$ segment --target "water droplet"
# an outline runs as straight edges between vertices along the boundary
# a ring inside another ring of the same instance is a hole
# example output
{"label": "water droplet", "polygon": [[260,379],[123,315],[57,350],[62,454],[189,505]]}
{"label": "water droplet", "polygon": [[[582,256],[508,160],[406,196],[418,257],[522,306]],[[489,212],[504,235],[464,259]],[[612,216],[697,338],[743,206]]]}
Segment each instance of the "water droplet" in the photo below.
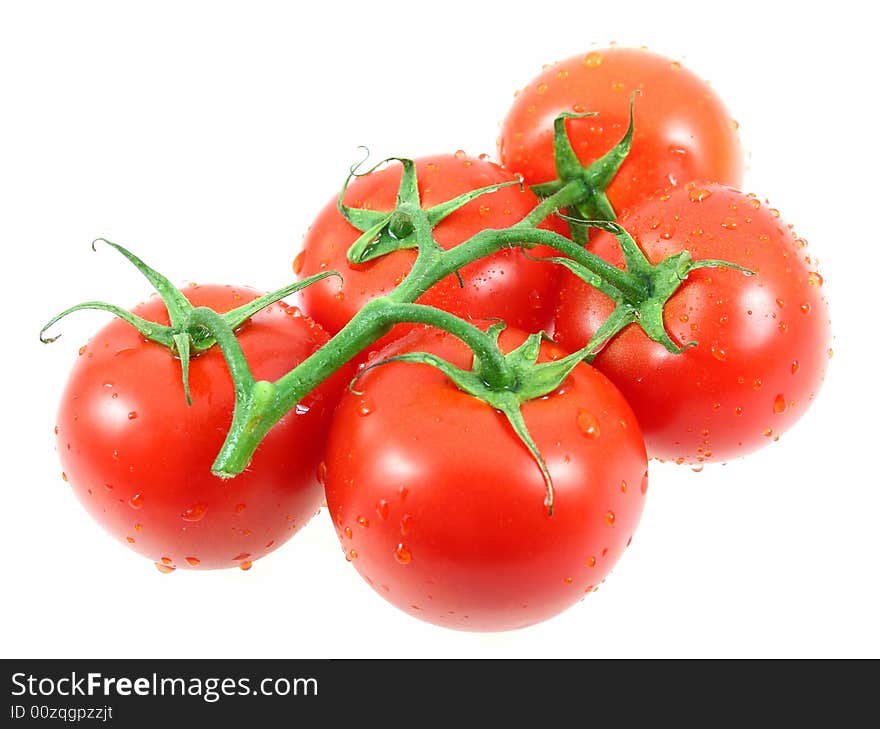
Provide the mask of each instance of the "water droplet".
{"label": "water droplet", "polygon": [[773,405],[773,409],[774,413],[778,414],[782,414],[787,409],[787,404],[785,398],[783,394],[778,394],[775,399]]}
{"label": "water droplet", "polygon": [[722,362],[726,361],[727,356],[727,352],[722,348],[714,346],[710,350],[713,357],[717,360]]}
{"label": "water droplet", "polygon": [[740,126],[739,122],[733,119],[730,119],[728,123],[730,128],[734,131],[738,130]]}
{"label": "water droplet", "polygon": [[757,390],[761,388],[763,384],[762,380],[757,378],[753,381],[752,386],[753,390]]}
{"label": "water droplet", "polygon": [[387,519],[389,512],[389,503],[384,499],[380,499],[376,505],[376,511],[380,519]]}
{"label": "water droplet", "polygon": [[711,196],[712,192],[703,188],[693,188],[689,193],[689,199],[693,202],[699,203],[705,200]]}
{"label": "water droplet", "polygon": [[647,469],[644,473],[641,481],[640,490],[643,495],[645,495],[647,491],[648,487],[648,472]]}
{"label": "water droplet", "polygon": [[170,557],[164,556],[162,557],[161,558],[161,563],[167,565],[171,565],[174,563],[173,562]]}
{"label": "water droplet", "polygon": [[129,420],[133,420],[137,418],[139,414],[135,411],[130,411],[127,416]]}
{"label": "water droplet", "polygon": [[691,466],[691,470],[696,473],[698,473],[702,471],[704,467],[703,463],[698,463]]}
{"label": "water droplet", "polygon": [[242,571],[246,571],[251,569],[253,565],[252,561],[248,560],[247,560],[240,562],[239,567]]}
{"label": "water droplet", "polygon": [[671,61],[670,64],[670,68],[674,71],[680,71],[682,67],[682,64],[678,61]]}
{"label": "water droplet", "polygon": [[722,227],[728,230],[734,230],[738,227],[738,223],[734,218],[730,217],[726,217],[721,223],[721,227]]}
{"label": "water droplet", "polygon": [[246,504],[242,503],[240,503],[235,505],[234,510],[235,513],[238,514],[242,513],[246,508]]}
{"label": "water droplet", "polygon": [[354,560],[358,558],[358,553],[356,550],[352,549],[353,550],[350,550],[348,555],[350,560]]}
{"label": "water droplet", "polygon": [[603,58],[601,54],[597,51],[591,51],[584,56],[582,60],[583,65],[589,68],[596,68],[602,64]]}
{"label": "water droplet", "polygon": [[561,80],[567,78],[569,74],[568,70],[563,69],[563,70],[558,71],[556,75],[556,78]]}
{"label": "water droplet", "polygon": [[197,522],[204,518],[207,510],[207,504],[199,503],[183,511],[181,515],[182,519],[189,522]]}
{"label": "water droplet", "polygon": [[409,549],[404,544],[400,543],[397,546],[394,552],[394,557],[399,564],[404,565],[409,564],[412,560],[412,555]]}
{"label": "water droplet", "polygon": [[198,558],[194,557],[185,557],[186,562],[192,566],[194,567],[199,565],[200,564],[200,560]]}
{"label": "water droplet", "polygon": [[536,90],[537,94],[541,95],[545,94],[549,87],[547,83],[541,83],[537,85]]}
{"label": "water droplet", "polygon": [[137,523],[134,525],[134,529],[138,532],[142,532],[143,528],[143,525],[139,523]]}
{"label": "water droplet", "polygon": [[620,81],[616,81],[611,83],[611,90],[614,92],[618,92],[622,91],[625,87],[624,83]]}
{"label": "water droplet", "polygon": [[293,261],[293,270],[294,274],[299,275],[302,270],[305,256],[305,251],[300,251],[295,257]]}
{"label": "water droplet", "polygon": [[780,213],[778,209],[773,208],[769,208],[769,212],[771,216],[775,218],[779,218],[780,217]]}
{"label": "water droplet", "polygon": [[402,536],[406,536],[407,534],[411,533],[413,524],[413,520],[412,516],[408,514],[404,514],[400,521],[400,532]]}
{"label": "water droplet", "polygon": [[128,501],[129,506],[134,509],[141,509],[143,505],[143,496],[139,493],[132,496]]}
{"label": "water droplet", "polygon": [[126,540],[129,544],[131,544],[135,543],[135,539],[127,535]]}
{"label": "water droplet", "polygon": [[817,272],[809,272],[807,281],[808,285],[815,287],[819,287],[823,285],[824,281],[823,277]]}
{"label": "water droplet", "polygon": [[322,460],[318,465],[316,472],[316,478],[319,483],[323,485],[326,481],[327,469],[326,463]]}
{"label": "water droplet", "polygon": [[360,400],[357,411],[360,416],[368,416],[374,411],[375,407],[374,403],[368,398],[365,397]]}
{"label": "water droplet", "polygon": [[61,478],[63,482],[68,482],[68,477],[66,473],[67,472],[62,471],[61,474]]}
{"label": "water droplet", "polygon": [[743,408],[741,407],[735,407],[734,410],[734,414],[737,416],[742,416],[743,412]]}
{"label": "water droplet", "polygon": [[246,560],[251,556],[250,553],[241,553],[232,558],[232,561],[237,561]]}
{"label": "water droplet", "polygon": [[834,352],[832,348],[829,348],[827,351],[827,355],[828,359],[829,359],[833,358],[834,354]]}
{"label": "water droplet", "polygon": [[563,581],[566,584],[571,584],[574,582],[574,578],[569,576],[564,578]]}
{"label": "water droplet", "polygon": [[621,492],[623,493],[627,493],[628,487],[627,483],[624,479],[621,482]]}
{"label": "water droplet", "polygon": [[165,574],[169,574],[175,571],[175,568],[171,566],[157,562],[155,565],[158,571]]}
{"label": "water droplet", "polygon": [[795,375],[798,371],[800,366],[798,361],[796,360],[792,362],[791,367],[791,373]]}
{"label": "water droplet", "polygon": [[367,519],[363,516],[358,516],[356,517],[356,521],[359,526],[363,528],[369,527],[369,523]]}
{"label": "water droplet", "polygon": [[586,561],[586,565],[591,568],[596,566],[597,562],[597,560],[595,556],[589,556]]}
{"label": "water droplet", "polygon": [[604,514],[604,520],[607,526],[612,527],[616,521],[616,517],[614,512],[609,510]]}
{"label": "water droplet", "polygon": [[776,298],[776,303],[778,307],[783,308],[785,307],[785,301],[780,298]]}
{"label": "water droplet", "polygon": [[595,416],[590,412],[582,408],[578,412],[576,420],[578,428],[584,436],[594,439],[600,435],[599,424]]}
{"label": "water droplet", "polygon": [[766,428],[762,431],[762,435],[765,437],[770,437],[773,435],[773,431],[770,427]]}
{"label": "water droplet", "polygon": [[346,538],[351,539],[353,538],[353,533],[350,527],[346,527],[343,529],[343,533]]}
{"label": "water droplet", "polygon": [[81,356],[86,352],[86,346],[84,345],[78,349],[78,355]]}
{"label": "water droplet", "polygon": [[465,150],[457,149],[454,154],[455,158],[459,160],[464,160],[466,157],[466,153],[463,151]]}
{"label": "water droplet", "polygon": [[528,296],[529,303],[532,309],[540,309],[542,306],[542,301],[541,294],[537,290],[533,290]]}

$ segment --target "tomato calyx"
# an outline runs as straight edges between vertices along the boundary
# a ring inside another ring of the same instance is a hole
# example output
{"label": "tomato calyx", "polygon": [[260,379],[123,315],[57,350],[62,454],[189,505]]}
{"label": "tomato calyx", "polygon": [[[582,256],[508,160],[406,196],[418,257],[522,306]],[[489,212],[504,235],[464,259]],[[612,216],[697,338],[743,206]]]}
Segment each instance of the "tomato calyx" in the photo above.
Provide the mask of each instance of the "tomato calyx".
{"label": "tomato calyx", "polygon": [[559,209],[564,208],[573,240],[582,246],[588,244],[589,222],[595,220],[615,220],[617,215],[605,192],[630,152],[634,130],[634,110],[635,98],[641,92],[637,91],[631,95],[627,131],[616,145],[603,156],[586,166],[581,163],[572,146],[565,124],[567,119],[579,119],[596,116],[597,112],[577,113],[562,113],[554,119],[554,158],[558,179],[549,182],[532,185],[530,189],[540,198],[559,198]]}
{"label": "tomato calyx", "polygon": [[[609,287],[600,290],[617,303],[616,307],[581,351],[585,361],[591,362],[606,343],[629,324],[637,324],[650,339],[663,345],[670,353],[679,354],[689,347],[697,346],[698,342],[690,341],[680,345],[675,342],[666,330],[663,314],[667,302],[686,280],[690,272],[702,268],[733,268],[748,276],[757,274],[737,264],[721,260],[709,259],[693,260],[689,251],[683,251],[669,256],[656,264],[652,264],[631,235],[619,224],[608,221],[587,221],[588,225],[611,233],[616,237],[623,253],[627,273],[642,282],[644,295],[635,299],[629,298]],[[583,280],[597,288],[594,273],[575,260],[559,257],[545,259],[563,266]]]}
{"label": "tomato calyx", "polygon": [[[537,362],[541,343],[550,339],[544,332],[530,334],[520,346],[505,354],[498,345],[498,337],[507,325],[501,320],[487,328],[485,332],[456,317],[433,320],[434,325],[460,338],[474,350],[471,369],[463,369],[434,354],[426,352],[410,352],[389,357],[369,365],[356,375],[349,388],[358,395],[353,385],[369,370],[393,362],[404,362],[426,364],[438,369],[460,390],[484,402],[504,415],[516,435],[531,454],[542,475],[546,488],[544,504],[552,516],[554,505],[554,491],[552,479],[541,454],[525,423],[521,408],[525,402],[546,396],[558,389],[571,372],[583,360],[583,354],[579,352],[546,362]],[[479,334],[464,329],[462,325],[475,329]]]}
{"label": "tomato calyx", "polygon": [[[522,181],[508,181],[469,191],[452,199],[429,208],[422,208],[418,187],[415,163],[412,159],[392,157],[384,160],[363,173],[356,172],[359,165],[352,167],[338,198],[337,207],[341,215],[363,234],[348,248],[347,257],[352,264],[362,264],[401,249],[419,248],[415,216],[424,215],[430,231],[449,215],[480,196],[513,185],[522,185]],[[342,202],[346,191],[354,178],[368,175],[390,161],[397,161],[404,167],[397,195],[395,210],[390,211],[378,211],[347,206]],[[436,248],[442,250],[438,243],[434,242]]]}
{"label": "tomato calyx", "polygon": [[56,341],[61,335],[47,337],[46,332],[60,320],[73,312],[88,309],[108,311],[127,322],[146,338],[165,347],[180,360],[184,393],[187,403],[192,403],[189,385],[189,366],[191,357],[208,349],[216,344],[221,347],[238,391],[242,386],[240,381],[249,370],[233,333],[257,312],[319,280],[338,273],[334,271],[322,272],[264,295],[239,307],[220,314],[206,307],[194,307],[177,287],[165,277],[121,245],[103,238],[97,238],[91,243],[94,251],[98,242],[106,244],[124,256],[149,281],[161,298],[167,309],[170,325],[149,321],[115,305],[99,301],[84,302],[64,310],[51,319],[40,331],[40,340],[47,344]]}

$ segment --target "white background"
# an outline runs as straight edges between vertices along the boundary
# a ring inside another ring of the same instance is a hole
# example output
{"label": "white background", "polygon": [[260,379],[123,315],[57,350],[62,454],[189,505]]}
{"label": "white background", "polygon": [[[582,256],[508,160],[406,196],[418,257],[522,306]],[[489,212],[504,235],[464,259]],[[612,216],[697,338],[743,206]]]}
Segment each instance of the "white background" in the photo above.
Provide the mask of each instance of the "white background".
{"label": "white background", "polygon": [[[440,3],[4,2],[0,9],[0,225],[3,256],[2,452],[0,650],[4,657],[183,657],[880,656],[878,415],[876,303],[878,180],[876,44],[863,3],[837,1],[829,14],[808,3],[560,2],[447,2]],[[382,602],[343,559],[326,513],[250,571],[163,574],[96,528],[61,481],[52,433],[57,400],[78,346],[106,320],[101,314],[82,313],[64,323],[65,337],[52,347],[40,346],[36,333],[50,316],[72,303],[96,297],[131,306],[149,293],[143,281],[107,249],[91,254],[88,243],[99,234],[120,241],[177,281],[246,283],[268,290],[288,282],[293,255],[313,215],[338,188],[361,143],[377,157],[464,150],[490,153],[513,92],[548,63],[612,41],[648,47],[676,58],[712,82],[736,117],[750,159],[745,188],[771,200],[808,240],[828,283],[836,349],[823,393],[803,421],[778,443],[749,459],[703,470],[654,465],[646,510],[632,546],[599,592],[555,619],[521,632],[487,635],[451,632],[419,622]]]}

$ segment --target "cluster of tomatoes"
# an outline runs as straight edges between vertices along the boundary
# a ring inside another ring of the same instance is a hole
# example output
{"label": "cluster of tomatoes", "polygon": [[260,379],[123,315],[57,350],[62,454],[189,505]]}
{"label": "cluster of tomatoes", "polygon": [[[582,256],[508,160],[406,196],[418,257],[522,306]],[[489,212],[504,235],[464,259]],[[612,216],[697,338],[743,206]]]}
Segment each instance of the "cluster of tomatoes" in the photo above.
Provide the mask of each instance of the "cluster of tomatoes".
{"label": "cluster of tomatoes", "polygon": [[[658,312],[668,342],[655,341],[635,322],[621,329],[588,363],[578,363],[556,389],[522,403],[521,416],[553,481],[553,509],[547,509],[543,474],[505,417],[432,366],[392,359],[422,351],[467,371],[475,359],[472,351],[449,332],[414,324],[398,324],[348,365],[343,363],[269,431],[244,473],[223,482],[210,473],[235,407],[235,389],[222,351],[212,346],[189,363],[190,405],[182,393],[180,361],[124,321],[114,320],[83,347],[62,399],[56,431],[65,476],[88,511],[111,532],[162,569],[242,567],[280,546],[318,512],[325,498],[346,557],[381,596],[418,618],[460,629],[502,631],[548,619],[598,587],[631,541],[646,496],[649,457],[700,467],[737,457],[775,440],[803,414],[821,384],[830,350],[830,328],[821,278],[792,228],[756,196],[740,192],[743,162],[735,124],[710,86],[676,62],[643,50],[612,47],[550,65],[515,97],[497,140],[500,164],[459,152],[414,160],[420,203],[427,210],[483,187],[519,182],[473,198],[435,223],[433,239],[447,251],[485,230],[508,229],[533,211],[545,195],[566,182],[560,139],[586,169],[611,157],[625,139],[629,149],[591,203],[572,202],[540,227],[572,237],[619,270],[627,268],[618,234],[583,226],[599,210],[610,210],[653,265],[687,251],[693,260],[716,263],[686,271]],[[403,165],[391,164],[354,180],[317,215],[292,266],[300,278],[338,270],[301,291],[301,309],[277,302],[256,313],[235,332],[256,380],[277,381],[339,333],[368,302],[391,293],[406,278],[419,253],[406,246],[360,264],[349,261],[350,246],[362,236],[345,211],[393,211],[398,201]],[[544,259],[559,255],[547,247],[509,247],[470,263],[430,287],[418,300],[481,325],[504,320],[498,345],[505,354],[518,350],[532,331],[550,333],[535,352],[538,365],[584,348],[615,311],[616,302],[567,267]],[[260,296],[247,288],[201,285],[182,290],[192,304],[226,312]],[[146,321],[169,324],[168,312],[158,299],[133,310]]]}

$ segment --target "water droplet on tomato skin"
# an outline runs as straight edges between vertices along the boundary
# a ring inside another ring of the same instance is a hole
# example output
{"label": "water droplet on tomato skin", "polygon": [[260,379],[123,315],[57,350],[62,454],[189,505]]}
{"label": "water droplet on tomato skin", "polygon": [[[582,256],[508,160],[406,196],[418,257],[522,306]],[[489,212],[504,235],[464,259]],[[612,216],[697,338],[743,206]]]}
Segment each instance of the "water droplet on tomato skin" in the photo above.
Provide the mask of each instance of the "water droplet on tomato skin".
{"label": "water droplet on tomato skin", "polygon": [[459,160],[463,160],[466,158],[466,154],[464,150],[460,149],[457,149],[454,154],[455,158]]}
{"label": "water droplet on tomato skin", "polygon": [[143,496],[139,493],[132,496],[128,501],[129,506],[134,509],[141,509],[143,506]]}
{"label": "water droplet on tomato skin", "polygon": [[591,439],[599,438],[600,433],[599,424],[597,418],[592,413],[582,408],[578,410],[576,418],[577,427],[584,436]]}
{"label": "water droplet on tomato skin", "polygon": [[207,504],[199,503],[183,511],[181,517],[184,521],[191,522],[197,522],[204,518],[207,511]]}
{"label": "water droplet on tomato skin", "polygon": [[582,60],[583,65],[589,68],[597,68],[602,64],[603,60],[602,54],[597,51],[591,51],[584,56]]}
{"label": "water droplet on tomato skin", "polygon": [[823,277],[817,272],[809,272],[807,280],[808,285],[815,287],[820,287],[823,285],[824,281]]}
{"label": "water droplet on tomato skin", "polygon": [[379,518],[383,520],[387,519],[389,512],[390,507],[388,502],[384,499],[380,499],[376,505],[376,511]]}
{"label": "water droplet on tomato skin", "polygon": [[302,271],[305,255],[305,251],[300,251],[295,257],[293,261],[293,272],[298,275]]}
{"label": "water droplet on tomato skin", "polygon": [[691,466],[691,470],[696,473],[698,473],[702,471],[704,467],[704,463],[698,463]]}
{"label": "water droplet on tomato skin", "polygon": [[353,538],[353,533],[350,527],[346,527],[343,529],[343,533],[346,538],[351,539]]}
{"label": "water droplet on tomato skin", "polygon": [[640,487],[640,491],[644,496],[646,494],[648,487],[648,470],[643,475]]}
{"label": "water droplet on tomato skin", "polygon": [[412,555],[410,551],[403,543],[399,543],[394,552],[394,557],[397,562],[402,565],[410,564],[412,560]]}
{"label": "water droplet on tomato skin", "polygon": [[241,553],[232,558],[232,561],[244,561],[248,560],[251,556],[250,553]]}
{"label": "water droplet on tomato skin", "polygon": [[691,202],[699,203],[707,199],[711,196],[712,192],[703,188],[695,188],[690,190],[689,195],[688,195]]}
{"label": "water droplet on tomato skin", "polygon": [[628,486],[626,480],[622,480],[621,483],[621,492],[625,494],[626,492],[627,494]]}
{"label": "water droplet on tomato skin", "polygon": [[374,412],[375,406],[371,400],[367,398],[362,398],[358,406],[357,412],[359,416],[365,417],[369,415]]}
{"label": "water droplet on tomato skin", "polygon": [[616,520],[616,516],[614,512],[609,510],[605,513],[604,518],[604,523],[609,527],[613,527]]}
{"label": "water droplet on tomato skin", "polygon": [[132,420],[137,419],[138,415],[139,414],[135,411],[130,411],[127,416],[129,420]]}
{"label": "water droplet on tomato skin", "polygon": [[253,565],[252,561],[248,560],[247,560],[240,562],[239,567],[242,571],[247,571],[251,569]]}
{"label": "water droplet on tomato skin", "polygon": [[356,521],[359,526],[363,528],[365,528],[369,526],[369,521],[363,516],[358,516],[356,517]]}
{"label": "water droplet on tomato skin", "polygon": [[773,435],[773,431],[770,427],[766,428],[762,431],[762,435],[765,437],[772,437]]}
{"label": "water droplet on tomato skin", "polygon": [[716,346],[712,346],[710,351],[712,356],[718,361],[722,362],[726,361],[727,357],[727,352],[722,348]]}
{"label": "water droplet on tomato skin", "polygon": [[564,578],[563,581],[566,584],[571,584],[574,582],[574,578],[569,576]]}
{"label": "water droplet on tomato skin", "polygon": [[154,564],[158,571],[164,574],[169,574],[175,571],[175,567],[164,564],[158,562]]}
{"label": "water droplet on tomato skin", "polygon": [[791,367],[791,372],[792,374],[796,374],[799,370],[800,366],[798,361],[796,360],[792,362]]}
{"label": "water droplet on tomato skin", "polygon": [[595,556],[589,556],[586,561],[586,565],[591,568],[595,567],[597,563],[597,560]]}
{"label": "water droplet on tomato skin", "polygon": [[775,414],[781,414],[785,412],[787,408],[786,400],[783,394],[778,394],[774,400],[773,406],[773,410]]}
{"label": "water droplet on tomato skin", "polygon": [[198,558],[194,557],[185,557],[185,561],[191,566],[195,567],[199,565],[200,564],[200,560]]}
{"label": "water droplet on tomato skin", "polygon": [[126,539],[127,543],[131,544],[135,543],[135,539],[133,537],[129,536],[127,536]]}

